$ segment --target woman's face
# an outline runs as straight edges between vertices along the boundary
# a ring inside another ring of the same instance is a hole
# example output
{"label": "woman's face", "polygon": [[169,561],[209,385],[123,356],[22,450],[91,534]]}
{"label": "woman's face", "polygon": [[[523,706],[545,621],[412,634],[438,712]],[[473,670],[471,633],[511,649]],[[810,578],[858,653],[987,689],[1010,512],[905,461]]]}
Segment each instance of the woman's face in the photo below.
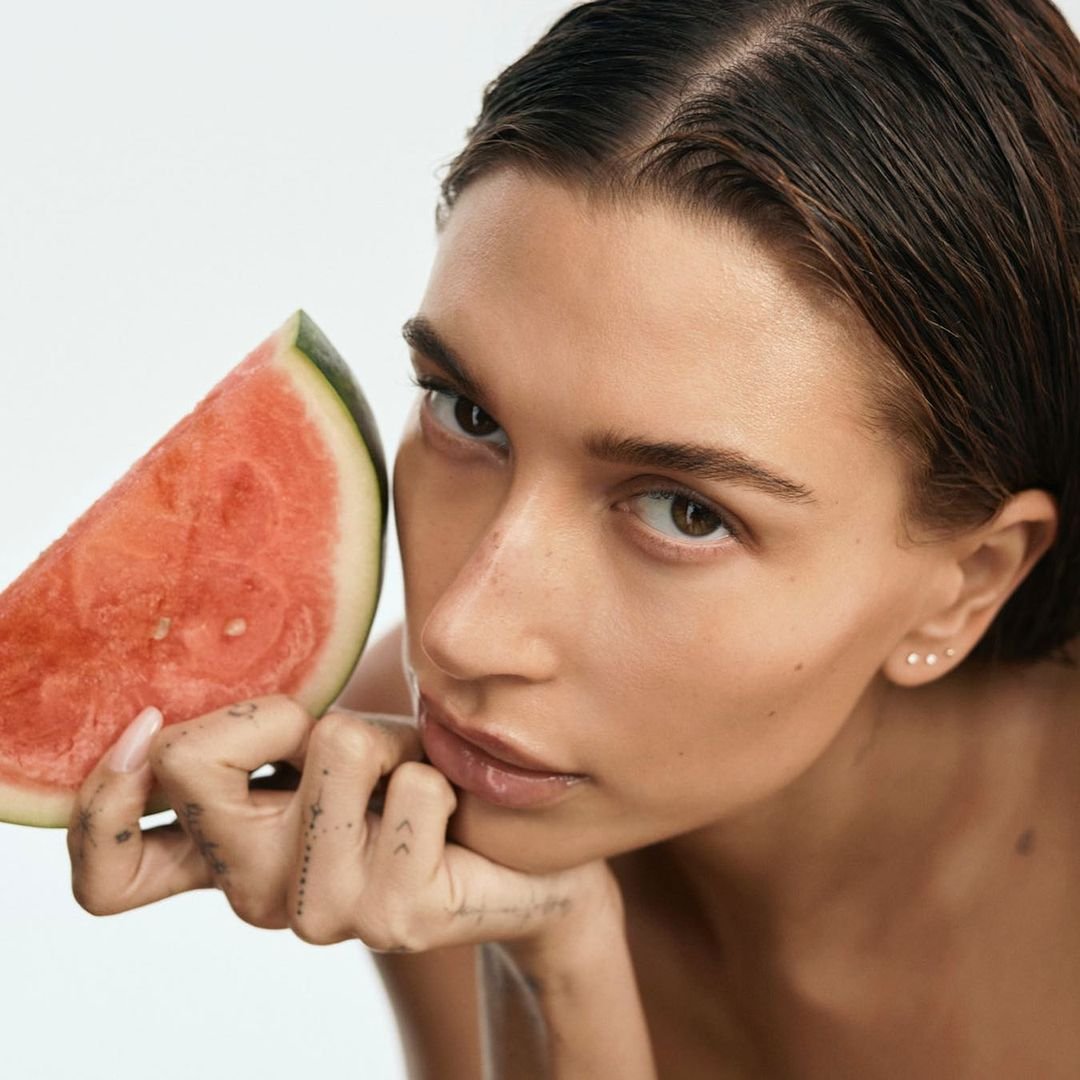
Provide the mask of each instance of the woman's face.
{"label": "woman's face", "polygon": [[706,229],[659,207],[631,215],[589,208],[579,193],[504,171],[468,187],[449,217],[419,313],[474,383],[464,386],[427,342],[410,350],[413,369],[444,387],[421,395],[403,436],[394,471],[394,498],[405,580],[405,662],[415,687],[473,731],[499,736],[555,772],[585,776],[526,808],[462,789],[451,835],[499,862],[529,870],[553,869],[636,848],[721,820],[781,790],[809,767],[884,679],[878,672],[925,604],[931,553],[899,542],[902,464],[894,449],[865,428],[868,341],[797,288],[773,259],[735,227]]}

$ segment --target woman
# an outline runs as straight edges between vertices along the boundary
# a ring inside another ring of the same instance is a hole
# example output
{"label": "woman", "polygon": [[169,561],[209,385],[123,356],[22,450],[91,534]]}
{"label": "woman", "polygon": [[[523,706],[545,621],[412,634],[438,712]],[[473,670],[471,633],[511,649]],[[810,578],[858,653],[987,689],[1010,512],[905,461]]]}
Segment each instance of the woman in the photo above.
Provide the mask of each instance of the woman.
{"label": "woman", "polygon": [[[404,330],[421,395],[396,457],[395,504],[406,586],[404,626],[369,649],[337,708],[317,723],[281,696],[192,720],[156,736],[160,715],[141,715],[86,783],[77,809],[117,843],[71,845],[76,896],[91,912],[118,912],[188,888],[221,887],[241,918],[322,943],[356,937],[378,951],[414,1075],[452,1080],[488,1069],[509,1077],[1073,1077],[1080,1066],[1080,884],[1078,603],[1080,566],[1080,365],[1077,360],[1079,45],[1054,7],[1040,0],[602,1],[577,6],[486,89],[481,116],[442,183],[439,250],[426,293]],[[119,842],[157,777],[179,812],[179,824]],[[297,790],[248,790],[248,772],[267,760],[292,763]]]}

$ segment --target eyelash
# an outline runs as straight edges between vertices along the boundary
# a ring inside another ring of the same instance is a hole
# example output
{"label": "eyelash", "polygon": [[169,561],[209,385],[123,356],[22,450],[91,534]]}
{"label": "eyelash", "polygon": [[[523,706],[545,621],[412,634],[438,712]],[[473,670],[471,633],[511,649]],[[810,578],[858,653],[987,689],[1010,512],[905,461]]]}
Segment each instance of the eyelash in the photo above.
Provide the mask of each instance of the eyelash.
{"label": "eyelash", "polygon": [[[702,557],[697,552],[706,552],[729,542],[744,543],[743,527],[727,513],[691,489],[673,482],[666,486],[647,489],[634,494],[633,498],[651,497],[660,499],[669,498],[683,498],[714,516],[730,536],[711,544],[680,543],[664,536],[653,529],[648,529],[650,540],[656,546],[686,560]],[[459,401],[474,403],[456,390],[451,384],[432,376],[410,374],[409,381],[414,387],[453,399],[455,404]],[[449,432],[445,432],[448,438],[476,445],[486,445],[483,441],[466,435],[456,436]]]}

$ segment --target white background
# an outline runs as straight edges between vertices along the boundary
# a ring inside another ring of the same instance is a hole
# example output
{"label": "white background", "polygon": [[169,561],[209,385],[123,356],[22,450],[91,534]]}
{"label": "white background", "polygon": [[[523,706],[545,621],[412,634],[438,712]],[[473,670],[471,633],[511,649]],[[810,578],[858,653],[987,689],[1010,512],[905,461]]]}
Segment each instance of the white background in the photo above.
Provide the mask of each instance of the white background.
{"label": "white background", "polygon": [[[433,254],[436,170],[460,148],[486,82],[538,37],[571,0],[463,0],[375,5],[329,0],[165,4],[61,1],[2,5],[0,51],[0,588],[6,585],[250,350],[300,306],[309,311],[353,367],[374,409],[390,460],[412,395],[399,326],[418,308]],[[393,1080],[405,1076],[396,1031],[368,953],[356,942],[316,949],[285,931],[260,931],[238,920],[219,891],[190,893],[120,916],[94,919],[73,902],[63,832],[0,825],[0,1075],[6,1080],[352,1077]],[[392,531],[386,585],[373,632],[379,634],[402,616],[400,569]]]}
{"label": "white background", "polygon": [[[0,49],[0,586],[4,586],[243,357],[297,307],[306,307],[354,368],[378,418],[390,460],[412,395],[398,328],[419,303],[433,252],[436,170],[459,149],[485,83],[536,39],[571,0],[423,0],[368,9],[354,1],[159,4],[65,1],[6,6]],[[286,932],[259,931],[237,920],[220,892],[191,893],[117,917],[95,920],[71,899],[63,833],[0,825],[0,1074],[12,1080],[112,1080],[324,1076],[396,1080],[404,1074],[393,1021],[368,955],[356,942],[315,949]],[[400,570],[391,522],[386,585],[373,632],[378,635],[401,616]],[[1080,0],[1066,0],[1062,8],[1077,25]]]}

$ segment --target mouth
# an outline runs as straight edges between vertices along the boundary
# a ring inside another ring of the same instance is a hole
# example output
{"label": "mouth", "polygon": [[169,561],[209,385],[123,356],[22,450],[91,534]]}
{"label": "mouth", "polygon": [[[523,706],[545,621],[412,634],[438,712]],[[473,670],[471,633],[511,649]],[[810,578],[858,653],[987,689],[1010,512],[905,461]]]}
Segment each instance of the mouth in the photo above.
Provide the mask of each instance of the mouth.
{"label": "mouth", "polygon": [[418,725],[421,741],[428,759],[456,786],[492,804],[510,808],[527,808],[549,805],[565,796],[569,790],[588,778],[583,774],[565,773],[536,760],[493,733],[468,730],[421,692],[419,696]]}

